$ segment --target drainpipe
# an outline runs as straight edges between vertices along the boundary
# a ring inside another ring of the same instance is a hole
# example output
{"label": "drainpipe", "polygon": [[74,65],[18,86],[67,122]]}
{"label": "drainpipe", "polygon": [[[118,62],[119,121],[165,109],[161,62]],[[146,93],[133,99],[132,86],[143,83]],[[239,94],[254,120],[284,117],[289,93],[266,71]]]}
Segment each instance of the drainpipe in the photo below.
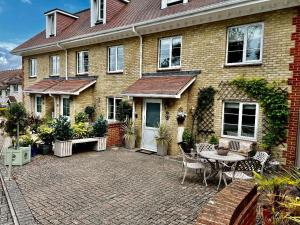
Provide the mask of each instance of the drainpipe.
{"label": "drainpipe", "polygon": [[137,32],[134,26],[133,25],[132,30],[135,34],[136,35],[139,37],[140,41],[140,46],[139,61],[140,66],[139,64],[140,67],[139,72],[140,79],[141,78],[142,78],[143,67],[142,62],[143,64],[143,39],[142,35]]}
{"label": "drainpipe", "polygon": [[63,50],[65,50],[65,79],[68,80],[68,50],[60,45],[61,44],[57,43],[57,47],[58,47]]}

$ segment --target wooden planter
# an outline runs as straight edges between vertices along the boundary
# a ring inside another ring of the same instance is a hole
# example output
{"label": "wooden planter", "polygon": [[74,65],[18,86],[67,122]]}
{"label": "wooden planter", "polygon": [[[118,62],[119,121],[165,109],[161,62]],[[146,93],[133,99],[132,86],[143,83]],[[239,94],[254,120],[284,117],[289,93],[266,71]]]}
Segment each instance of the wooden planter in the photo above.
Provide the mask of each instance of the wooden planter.
{"label": "wooden planter", "polygon": [[107,146],[107,137],[97,137],[98,141],[97,144],[97,148],[94,150],[98,151],[102,151],[106,150]]}
{"label": "wooden planter", "polygon": [[28,147],[19,147],[19,149],[9,148],[8,147],[5,151],[4,159],[5,157],[5,165],[9,165],[11,159],[12,161],[12,165],[15,166],[21,166],[26,164],[30,162],[31,160],[31,148],[30,146]]}
{"label": "wooden planter", "polygon": [[71,156],[72,154],[72,141],[68,140],[69,141],[55,141],[54,146],[54,155],[60,157],[64,157]]}

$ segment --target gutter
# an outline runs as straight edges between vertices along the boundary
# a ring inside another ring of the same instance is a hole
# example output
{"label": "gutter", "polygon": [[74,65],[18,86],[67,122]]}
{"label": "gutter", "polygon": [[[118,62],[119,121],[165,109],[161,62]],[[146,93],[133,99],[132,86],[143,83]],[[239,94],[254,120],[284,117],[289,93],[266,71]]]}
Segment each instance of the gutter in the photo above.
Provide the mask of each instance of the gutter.
{"label": "gutter", "polygon": [[63,50],[65,50],[65,77],[67,81],[68,79],[68,50],[67,49],[62,47],[59,42],[58,44],[57,42],[57,47],[58,47]]}
{"label": "gutter", "polygon": [[[199,8],[194,10],[190,10],[172,15],[162,17],[143,22],[138,23],[118,28],[82,35],[63,40],[59,42],[27,48],[18,51],[12,51],[10,52],[17,55],[21,55],[28,51],[41,50],[48,47],[55,47],[56,43],[63,44],[70,44],[78,41],[97,37],[107,35],[114,35],[115,33],[119,33],[128,31],[132,31],[132,27],[141,29],[151,25],[158,25],[159,23],[163,23],[172,21],[190,19],[195,16],[207,15],[208,14],[220,12],[225,10],[236,9],[239,7],[249,6],[261,3],[273,3],[273,9],[266,8],[258,12],[265,12],[280,9],[292,7],[299,6],[300,4],[298,0],[291,0],[287,1],[277,0],[229,0],[224,2],[211,5]],[[252,11],[246,15],[248,15],[257,13],[254,11]],[[258,10],[264,7],[257,7]],[[219,20],[224,20],[227,18],[223,18]]]}
{"label": "gutter", "polygon": [[142,67],[143,63],[143,39],[142,35],[137,32],[134,26],[133,25],[132,30],[139,38],[140,40],[140,45],[139,60],[140,67],[139,70],[139,77],[142,78],[143,66]]}

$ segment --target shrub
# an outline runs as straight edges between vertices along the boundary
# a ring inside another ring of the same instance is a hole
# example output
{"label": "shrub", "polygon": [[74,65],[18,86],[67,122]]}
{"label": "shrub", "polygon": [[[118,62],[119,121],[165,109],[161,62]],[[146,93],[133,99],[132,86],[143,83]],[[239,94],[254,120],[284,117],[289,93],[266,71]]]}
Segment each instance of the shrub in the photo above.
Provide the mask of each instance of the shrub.
{"label": "shrub", "polygon": [[76,114],[75,118],[75,122],[76,124],[81,123],[89,122],[88,121],[89,119],[87,114],[84,112],[80,112]]}
{"label": "shrub", "polygon": [[54,140],[54,129],[50,126],[48,124],[44,124],[40,126],[37,131],[38,133],[39,138],[45,143],[43,144],[51,145]]}
{"label": "shrub", "polygon": [[193,136],[191,131],[189,129],[185,129],[183,133],[182,140],[184,141],[182,142],[190,146],[193,146],[195,142],[195,140]]}
{"label": "shrub", "polygon": [[21,135],[19,138],[19,146],[22,147],[27,147],[33,144],[33,142],[30,135],[28,134],[24,135]]}
{"label": "shrub", "polygon": [[8,110],[7,108],[0,108],[0,117],[5,117]]}
{"label": "shrub", "polygon": [[54,130],[53,134],[55,140],[64,141],[72,139],[73,133],[72,129],[71,128],[71,124],[67,117],[61,116],[57,119],[55,119],[53,126]]}
{"label": "shrub", "polygon": [[102,115],[100,115],[96,120],[94,124],[93,125],[93,133],[95,137],[103,137],[107,134],[108,130],[108,124],[107,119],[106,121]]}
{"label": "shrub", "polygon": [[121,102],[118,109],[119,114],[118,116],[118,120],[122,122],[126,121],[126,119],[128,119],[132,118],[132,108],[131,104],[127,101],[121,101]]}
{"label": "shrub", "polygon": [[157,143],[159,144],[166,145],[170,144],[171,140],[171,136],[167,126],[166,124],[161,124],[159,127],[157,134],[155,137]]}
{"label": "shrub", "polygon": [[88,106],[85,108],[85,112],[88,116],[89,120],[92,120],[93,117],[95,112],[95,108],[92,106]]}
{"label": "shrub", "polygon": [[24,134],[28,125],[28,119],[27,115],[26,110],[22,104],[20,103],[11,103],[7,111],[7,120],[5,124],[5,132],[6,132],[12,137],[16,137],[17,135],[17,124],[19,124],[19,130],[20,134]]}
{"label": "shrub", "polygon": [[73,125],[72,127],[73,133],[73,137],[76,138],[80,139],[81,138],[87,138],[91,136],[93,132],[93,130],[91,126],[87,123],[80,122],[78,123]]}
{"label": "shrub", "polygon": [[214,135],[210,137],[209,144],[216,145],[217,145],[219,144],[219,140],[217,136]]}
{"label": "shrub", "polygon": [[124,133],[124,136],[123,136],[126,141],[130,141],[134,139],[135,137],[136,130],[135,129],[134,122],[131,120],[127,120],[127,122],[126,123],[122,125],[122,129]]}
{"label": "shrub", "polygon": [[28,119],[28,124],[30,124],[30,129],[32,133],[37,133],[38,129],[38,127],[42,124],[43,120],[38,117],[31,115],[33,116],[29,116]]}

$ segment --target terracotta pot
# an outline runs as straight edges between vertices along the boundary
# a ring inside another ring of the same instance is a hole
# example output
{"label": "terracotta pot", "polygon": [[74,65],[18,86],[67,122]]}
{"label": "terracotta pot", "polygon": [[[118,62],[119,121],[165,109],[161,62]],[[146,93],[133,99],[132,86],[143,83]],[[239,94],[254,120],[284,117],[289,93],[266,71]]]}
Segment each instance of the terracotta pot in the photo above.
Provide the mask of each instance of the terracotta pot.
{"label": "terracotta pot", "polygon": [[267,208],[264,208],[262,213],[263,215],[263,225],[273,225],[273,216],[271,210]]}

